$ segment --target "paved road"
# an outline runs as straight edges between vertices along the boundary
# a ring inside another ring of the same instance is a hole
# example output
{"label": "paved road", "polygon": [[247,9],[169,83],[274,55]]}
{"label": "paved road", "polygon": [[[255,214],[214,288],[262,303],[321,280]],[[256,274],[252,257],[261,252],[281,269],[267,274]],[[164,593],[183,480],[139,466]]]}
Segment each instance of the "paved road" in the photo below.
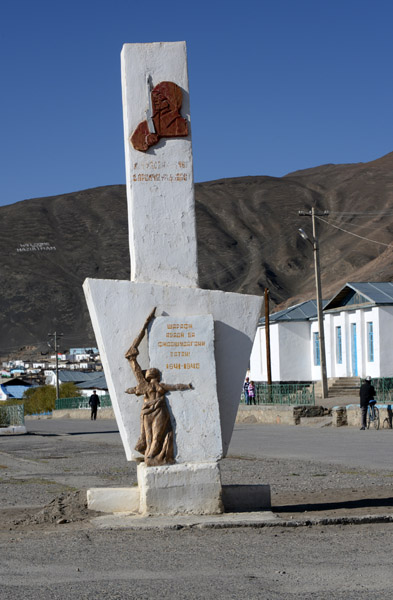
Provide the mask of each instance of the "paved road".
{"label": "paved road", "polygon": [[32,419],[26,418],[25,423],[28,433],[37,435],[42,434],[43,436],[58,435],[69,435],[76,436],[79,441],[87,441],[93,436],[95,441],[99,442],[103,441],[107,441],[108,443],[122,445],[117,423],[114,419],[98,419],[94,422],[89,419]]}
{"label": "paved road", "polygon": [[[333,463],[351,466],[362,466],[366,465],[370,468],[393,469],[393,430],[383,429],[377,431],[371,430],[361,431],[357,429],[345,427],[339,428],[327,427],[322,429],[309,427],[277,425],[240,424],[235,427],[229,450],[229,456],[240,456],[256,458],[284,458]],[[87,420],[55,419],[49,420],[26,420],[28,432],[37,433],[76,436],[79,441],[87,441],[92,435],[97,442],[104,441],[122,446],[116,422],[112,420],[98,420],[94,422]]]}
{"label": "paved road", "polygon": [[344,427],[338,428],[328,427],[320,429],[307,426],[263,425],[244,424],[236,426],[229,450],[229,455],[240,455],[252,457],[295,458],[303,460],[332,463],[350,466],[365,466],[378,469],[393,469],[393,430],[383,429],[378,431],[370,430],[363,431],[353,428]]}

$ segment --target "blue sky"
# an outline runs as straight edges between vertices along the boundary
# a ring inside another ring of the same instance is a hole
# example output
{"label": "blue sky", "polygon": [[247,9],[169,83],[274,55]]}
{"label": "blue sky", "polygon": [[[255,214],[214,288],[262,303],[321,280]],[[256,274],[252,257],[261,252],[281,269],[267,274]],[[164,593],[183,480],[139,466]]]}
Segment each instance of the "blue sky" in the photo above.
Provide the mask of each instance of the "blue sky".
{"label": "blue sky", "polygon": [[1,143],[0,206],[28,198],[55,195],[98,186],[125,183],[120,73],[120,53],[123,43],[186,40],[188,50],[195,181],[252,175],[280,176],[292,171],[331,162],[336,163],[370,161],[393,150],[392,109],[393,105],[392,50],[393,2],[386,0],[269,0],[161,2],[154,0],[70,0],[66,2],[55,0],[3,0],[0,11],[0,48],[1,88],[0,101]]}

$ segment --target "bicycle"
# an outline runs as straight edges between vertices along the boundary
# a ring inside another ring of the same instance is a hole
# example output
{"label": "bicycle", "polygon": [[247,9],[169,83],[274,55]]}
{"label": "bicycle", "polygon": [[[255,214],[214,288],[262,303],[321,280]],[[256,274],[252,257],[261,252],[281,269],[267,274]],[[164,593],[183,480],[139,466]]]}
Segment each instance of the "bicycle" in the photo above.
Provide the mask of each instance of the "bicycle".
{"label": "bicycle", "polygon": [[373,403],[368,405],[367,416],[367,429],[371,429],[369,428],[372,427],[378,430],[380,426],[380,421],[379,410],[376,405],[377,404]]}

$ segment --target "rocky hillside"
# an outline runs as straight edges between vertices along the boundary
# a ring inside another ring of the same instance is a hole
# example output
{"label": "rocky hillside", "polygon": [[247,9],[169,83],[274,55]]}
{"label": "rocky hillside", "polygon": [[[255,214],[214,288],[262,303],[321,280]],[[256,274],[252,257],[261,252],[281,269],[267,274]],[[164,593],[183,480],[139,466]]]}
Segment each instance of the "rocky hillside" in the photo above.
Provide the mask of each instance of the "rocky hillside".
{"label": "rocky hillside", "polygon": [[[328,298],[347,281],[393,281],[393,269],[391,240],[393,229],[393,152],[373,162],[341,165],[326,165],[289,174],[281,178],[263,176],[228,179],[196,184],[196,200],[200,285],[205,288],[260,294],[268,286],[274,306],[315,297],[312,249],[296,232],[301,226],[311,234],[311,218],[298,216],[298,210],[309,210],[311,206],[331,212],[325,221],[318,221],[321,257],[323,296]],[[125,186],[108,186],[54,197],[28,200],[0,208],[1,285],[0,312],[0,352],[3,357],[25,345],[45,349],[48,332],[64,332],[64,347],[95,344],[81,285],[86,277],[129,279],[129,259]]]}

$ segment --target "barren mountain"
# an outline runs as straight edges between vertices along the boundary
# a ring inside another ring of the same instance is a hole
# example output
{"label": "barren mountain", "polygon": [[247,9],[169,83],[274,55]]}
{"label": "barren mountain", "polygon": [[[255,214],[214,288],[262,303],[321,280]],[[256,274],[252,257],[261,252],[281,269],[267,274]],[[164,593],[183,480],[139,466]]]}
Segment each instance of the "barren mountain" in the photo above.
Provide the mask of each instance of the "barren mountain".
{"label": "barren mountain", "polygon": [[[287,304],[315,297],[312,247],[297,234],[301,226],[311,235],[311,218],[298,216],[298,210],[309,210],[314,205],[318,211],[329,210],[329,216],[318,220],[318,234],[320,242],[323,297],[328,298],[347,281],[392,281],[393,273],[391,237],[393,229],[393,152],[373,162],[341,165],[326,165],[289,174],[281,178],[264,176],[227,179],[196,184],[196,204],[200,281],[200,287],[261,294],[266,286],[270,289],[272,305]],[[0,352],[3,356],[15,352],[23,345],[45,349],[49,332],[64,333],[63,347],[95,344],[89,317],[81,286],[86,277],[129,279],[129,259],[125,186],[118,185],[98,188],[52,197],[28,200],[0,208],[1,292],[0,307]]]}

